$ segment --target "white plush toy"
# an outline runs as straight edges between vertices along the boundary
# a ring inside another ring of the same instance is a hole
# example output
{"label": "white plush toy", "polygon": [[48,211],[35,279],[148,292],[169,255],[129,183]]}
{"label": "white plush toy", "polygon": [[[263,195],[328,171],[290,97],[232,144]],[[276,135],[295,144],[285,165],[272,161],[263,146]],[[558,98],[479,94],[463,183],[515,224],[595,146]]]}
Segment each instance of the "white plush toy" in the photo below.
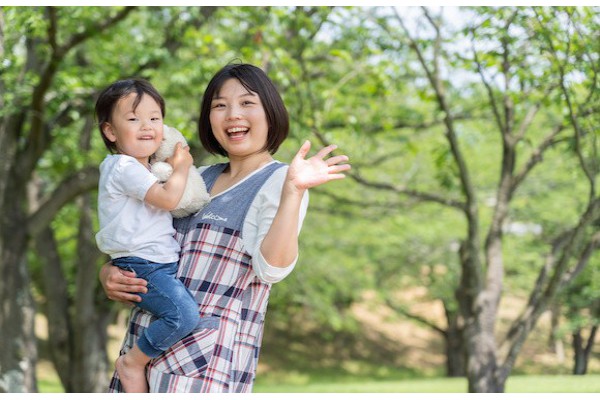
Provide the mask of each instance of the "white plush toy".
{"label": "white plush toy", "polygon": [[[199,210],[210,201],[210,197],[207,191],[205,183],[196,167],[192,165],[189,172],[186,186],[182,197],[176,209],[171,211],[172,216],[176,218],[184,217],[193,214]],[[181,142],[183,146],[187,145],[186,139],[177,129],[164,125],[163,141],[159,148],[154,155],[151,164],[151,172],[157,177],[160,182],[166,182],[171,175],[173,170],[171,165],[164,160],[173,155],[177,143]]]}

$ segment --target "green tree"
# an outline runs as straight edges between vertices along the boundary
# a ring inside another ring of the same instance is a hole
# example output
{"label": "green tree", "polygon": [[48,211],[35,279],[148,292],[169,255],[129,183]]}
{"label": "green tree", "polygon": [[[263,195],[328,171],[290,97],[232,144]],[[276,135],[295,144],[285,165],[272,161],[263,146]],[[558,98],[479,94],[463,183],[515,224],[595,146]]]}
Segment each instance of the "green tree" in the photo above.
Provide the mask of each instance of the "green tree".
{"label": "green tree", "polygon": [[[600,199],[597,193],[597,131],[585,124],[585,118],[596,111],[598,94],[596,75],[597,62],[588,49],[585,32],[593,32],[596,26],[593,9],[533,9],[503,7],[468,10],[468,24],[462,36],[439,16],[426,9],[422,10],[422,20],[411,23],[395,9],[390,16],[373,17],[385,31],[398,41],[396,47],[400,53],[410,48],[415,58],[415,70],[429,86],[429,93],[442,122],[442,132],[447,143],[448,164],[442,186],[425,196],[405,189],[400,182],[393,184],[379,182],[375,179],[357,179],[367,185],[393,191],[451,207],[463,215],[465,224],[458,252],[460,271],[456,294],[467,360],[467,374],[470,392],[501,392],[523,344],[549,302],[585,268],[600,239],[592,224],[600,212]],[[519,214],[518,201],[535,169],[543,168],[542,160],[549,157],[559,147],[577,169],[573,189],[584,195],[573,202],[572,214],[558,223],[546,238],[548,251],[538,257],[538,277],[531,287],[527,306],[513,322],[505,337],[496,342],[497,317],[505,279],[506,227],[510,216]],[[489,198],[490,192],[477,192],[481,186],[473,172],[478,167],[468,154],[469,126],[458,119],[464,109],[464,92],[469,86],[478,94],[478,85],[468,85],[468,75],[461,80],[453,79],[453,74],[472,69],[479,77],[479,85],[486,97],[480,100],[481,115],[494,123],[487,129],[496,131],[500,158],[494,169],[498,174],[493,195],[493,207],[489,215],[481,209],[482,199]],[[452,43],[461,42],[472,50],[452,48]]]}
{"label": "green tree", "polygon": [[600,270],[597,266],[599,257],[595,256],[590,262],[593,267],[582,272],[577,278],[573,284],[569,286],[559,298],[563,306],[563,315],[565,322],[559,329],[563,334],[570,334],[573,353],[573,375],[583,375],[587,372],[591,354],[593,348],[600,323],[600,291],[598,275]]}
{"label": "green tree", "polygon": [[[185,39],[184,30],[201,26],[217,8],[149,8],[137,10],[133,7],[3,7],[0,13],[3,63],[0,78],[0,146],[4,150],[0,165],[0,208],[3,212],[0,228],[0,268],[5,277],[0,284],[0,296],[4,311],[0,316],[0,334],[8,343],[0,358],[0,392],[36,391],[35,369],[36,353],[33,323],[35,309],[30,292],[30,274],[26,255],[29,243],[33,241],[38,254],[31,263],[41,263],[38,269],[43,284],[38,285],[46,300],[43,310],[48,315],[51,356],[66,391],[99,391],[104,387],[109,366],[106,357],[106,328],[111,315],[100,292],[95,270],[102,260],[95,247],[92,228],[95,217],[95,201],[87,194],[74,204],[76,198],[96,188],[98,176],[97,166],[103,152],[92,118],[96,93],[110,82],[126,76],[152,77],[158,66],[175,55]],[[135,26],[143,26],[152,19],[151,29],[137,30]],[[59,218],[73,224],[67,227]],[[64,243],[75,244],[72,249]]]}

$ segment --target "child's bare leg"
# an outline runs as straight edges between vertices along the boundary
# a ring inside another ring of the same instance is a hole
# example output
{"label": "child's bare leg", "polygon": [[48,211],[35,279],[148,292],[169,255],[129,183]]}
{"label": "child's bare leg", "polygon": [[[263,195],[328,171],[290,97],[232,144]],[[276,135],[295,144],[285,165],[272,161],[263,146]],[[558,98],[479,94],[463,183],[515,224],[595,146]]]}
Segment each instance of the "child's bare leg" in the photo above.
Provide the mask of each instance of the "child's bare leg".
{"label": "child's bare leg", "polygon": [[115,365],[118,374],[125,393],[148,393],[148,385],[145,372],[145,366],[152,359],[142,352],[136,344],[131,350],[117,359]]}

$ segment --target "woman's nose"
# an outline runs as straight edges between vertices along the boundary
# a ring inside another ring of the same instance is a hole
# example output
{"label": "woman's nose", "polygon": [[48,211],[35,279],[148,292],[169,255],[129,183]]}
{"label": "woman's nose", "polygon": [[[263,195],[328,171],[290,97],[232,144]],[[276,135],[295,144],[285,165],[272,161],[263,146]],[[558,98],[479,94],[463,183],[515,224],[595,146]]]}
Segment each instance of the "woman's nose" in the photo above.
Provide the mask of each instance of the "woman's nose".
{"label": "woman's nose", "polygon": [[238,120],[242,118],[241,115],[240,109],[239,108],[234,106],[229,108],[228,111],[226,118],[229,120]]}

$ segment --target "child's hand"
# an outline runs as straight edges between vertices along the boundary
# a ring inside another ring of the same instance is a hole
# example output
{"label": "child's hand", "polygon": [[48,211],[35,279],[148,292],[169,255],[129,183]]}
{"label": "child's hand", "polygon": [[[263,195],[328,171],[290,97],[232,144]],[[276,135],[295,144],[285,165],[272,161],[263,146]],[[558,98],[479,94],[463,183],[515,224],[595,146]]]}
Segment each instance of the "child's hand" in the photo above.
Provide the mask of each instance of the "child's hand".
{"label": "child's hand", "polygon": [[177,143],[172,156],[165,161],[172,165],[174,169],[183,168],[190,168],[193,164],[193,158],[191,154],[190,155],[190,150],[189,146],[182,147],[182,143]]}
{"label": "child's hand", "polygon": [[311,147],[310,141],[307,140],[302,146],[297,154],[292,161],[289,168],[287,177],[288,181],[292,188],[298,191],[302,191],[331,181],[344,178],[345,176],[342,172],[351,169],[350,164],[340,164],[350,159],[345,155],[334,156],[327,159],[323,158],[336,149],[337,145],[331,145],[321,149],[317,154],[312,157],[305,159]]}

